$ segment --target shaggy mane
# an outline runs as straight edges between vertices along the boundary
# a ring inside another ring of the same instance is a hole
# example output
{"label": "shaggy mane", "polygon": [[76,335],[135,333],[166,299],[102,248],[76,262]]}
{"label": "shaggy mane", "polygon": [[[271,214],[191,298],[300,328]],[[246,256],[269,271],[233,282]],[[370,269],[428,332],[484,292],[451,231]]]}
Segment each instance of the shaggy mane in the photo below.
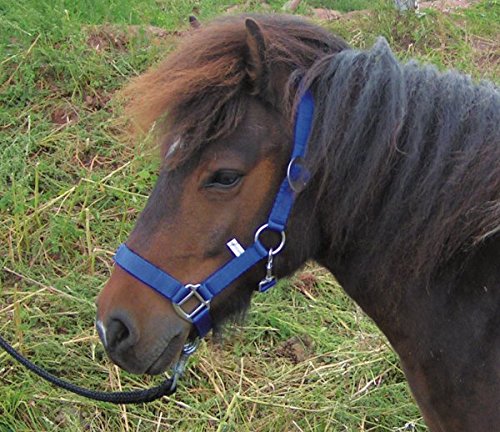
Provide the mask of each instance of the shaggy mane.
{"label": "shaggy mane", "polygon": [[[169,145],[182,136],[182,147],[176,149],[174,161],[168,161],[176,165],[186,160],[203,145],[228,134],[236,128],[246,112],[246,98],[251,90],[247,75],[245,60],[247,56],[247,32],[244,21],[248,17],[256,18],[263,31],[268,45],[267,61],[270,67],[280,67],[293,79],[292,75],[305,73],[315,61],[328,53],[336,52],[347,48],[347,44],[330,33],[304,20],[292,16],[248,14],[221,18],[186,35],[174,52],[155,68],[136,78],[124,89],[123,94],[128,101],[127,112],[135,126],[141,131],[148,131],[155,122],[164,155],[168,153]],[[293,95],[284,98],[280,92],[281,106],[275,108],[286,112],[291,106]],[[282,90],[286,91],[286,83],[282,83]]]}
{"label": "shaggy mane", "polygon": [[385,40],[381,38],[370,51],[347,50],[319,61],[306,73],[305,84],[314,90],[317,109],[311,142],[311,165],[323,172],[322,189],[317,198],[321,202],[330,202],[328,234],[332,248],[342,254],[349,254],[348,247],[363,251],[363,267],[372,271],[369,279],[388,285],[413,277],[431,279],[442,265],[460,253],[464,259],[473,248],[500,234],[500,95],[498,87],[488,82],[475,83],[467,76],[454,71],[440,72],[433,66],[423,66],[413,61],[402,65],[396,60]]}

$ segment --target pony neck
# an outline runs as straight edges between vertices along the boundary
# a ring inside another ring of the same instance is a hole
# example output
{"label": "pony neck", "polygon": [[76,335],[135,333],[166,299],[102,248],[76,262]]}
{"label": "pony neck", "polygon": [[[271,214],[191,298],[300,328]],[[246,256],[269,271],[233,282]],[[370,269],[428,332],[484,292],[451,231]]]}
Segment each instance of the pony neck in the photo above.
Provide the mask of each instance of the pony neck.
{"label": "pony neck", "polygon": [[[316,116],[310,146],[310,163],[315,169],[315,199],[321,231],[322,245],[315,257],[339,278],[351,280],[352,292],[362,291],[367,303],[373,299],[369,293],[383,288],[387,302],[378,302],[382,309],[392,308],[399,300],[408,283],[427,290],[444,266],[455,265],[458,274],[462,265],[464,251],[477,247],[481,241],[498,232],[499,206],[486,205],[499,199],[500,179],[499,129],[493,121],[498,104],[498,93],[488,84],[475,84],[467,77],[454,72],[441,73],[432,67],[422,67],[414,63],[402,65],[395,59],[384,40],[379,40],[370,52],[347,50],[319,62],[305,78],[313,90],[316,102]],[[493,157],[480,157],[487,154],[497,155]]]}

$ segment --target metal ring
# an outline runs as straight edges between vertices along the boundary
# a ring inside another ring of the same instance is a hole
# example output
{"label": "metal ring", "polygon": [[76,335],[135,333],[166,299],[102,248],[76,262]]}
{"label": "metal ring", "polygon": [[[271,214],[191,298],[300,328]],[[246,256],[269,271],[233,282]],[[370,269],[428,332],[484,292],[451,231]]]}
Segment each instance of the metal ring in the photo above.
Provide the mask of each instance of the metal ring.
{"label": "metal ring", "polygon": [[[283,248],[285,244],[286,240],[286,236],[284,231],[280,231],[281,237],[281,241],[279,245],[278,245],[276,249],[272,248],[268,249],[272,256],[273,256],[277,255]],[[255,234],[254,241],[257,242],[261,243],[259,239],[261,233],[269,227],[268,223],[266,223],[259,228],[258,228]],[[276,233],[277,231],[272,230]]]}
{"label": "metal ring", "polygon": [[291,159],[287,167],[287,178],[290,184],[290,181],[291,169],[294,163],[298,159],[302,157],[298,156]]}
{"label": "metal ring", "polygon": [[[287,180],[290,187],[297,194],[301,192],[307,185],[310,176],[309,172],[305,166],[305,159],[301,156],[297,156],[292,158],[289,163],[287,167]],[[306,173],[308,177],[307,180],[302,180],[303,184],[299,187],[295,186],[291,176],[292,167],[296,162],[302,169],[302,174]],[[302,163],[302,167],[301,166]]]}

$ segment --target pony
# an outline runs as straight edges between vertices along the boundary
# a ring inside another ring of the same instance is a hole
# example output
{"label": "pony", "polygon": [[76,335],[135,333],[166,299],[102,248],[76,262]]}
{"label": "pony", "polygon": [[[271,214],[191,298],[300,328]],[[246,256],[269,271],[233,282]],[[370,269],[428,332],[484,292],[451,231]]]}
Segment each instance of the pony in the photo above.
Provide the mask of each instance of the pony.
{"label": "pony", "polygon": [[[125,90],[129,113],[140,130],[155,129],[161,146],[162,164],[156,184],[127,242],[129,248],[184,284],[203,280],[233,257],[225,244],[233,238],[245,247],[252,243],[256,229],[265,222],[282,181],[286,176],[292,147],[295,112],[305,90],[309,90],[316,104],[304,163],[309,173],[307,184],[297,192],[286,230],[286,244],[273,263],[276,276],[285,278],[311,259],[330,271],[348,294],[379,327],[397,353],[411,389],[431,432],[494,431],[500,422],[500,94],[496,85],[486,82],[477,83],[456,71],[440,72],[435,67],[397,61],[383,38],[368,51],[357,51],[326,30],[300,18],[283,15],[246,15],[221,18],[190,33],[164,62],[131,82]],[[117,265],[98,299],[97,324],[106,350],[114,363],[135,374],[159,374],[178,358],[184,344],[196,335],[192,323],[175,312],[176,306]],[[210,316],[217,333],[229,317],[239,316],[248,308],[253,291],[267,272],[264,263],[247,270],[210,303]],[[191,295],[186,306],[196,307],[199,299]],[[265,242],[276,242],[275,233],[269,232]]]}

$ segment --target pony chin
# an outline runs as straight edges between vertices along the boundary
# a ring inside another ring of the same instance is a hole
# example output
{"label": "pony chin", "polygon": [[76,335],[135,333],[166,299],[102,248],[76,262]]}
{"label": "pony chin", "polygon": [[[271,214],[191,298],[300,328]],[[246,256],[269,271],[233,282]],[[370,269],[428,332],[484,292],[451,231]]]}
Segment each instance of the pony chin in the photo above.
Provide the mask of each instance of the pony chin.
{"label": "pony chin", "polygon": [[144,373],[150,375],[156,375],[160,374],[164,372],[177,361],[183,346],[187,339],[188,338],[179,335],[171,339],[165,348]]}

